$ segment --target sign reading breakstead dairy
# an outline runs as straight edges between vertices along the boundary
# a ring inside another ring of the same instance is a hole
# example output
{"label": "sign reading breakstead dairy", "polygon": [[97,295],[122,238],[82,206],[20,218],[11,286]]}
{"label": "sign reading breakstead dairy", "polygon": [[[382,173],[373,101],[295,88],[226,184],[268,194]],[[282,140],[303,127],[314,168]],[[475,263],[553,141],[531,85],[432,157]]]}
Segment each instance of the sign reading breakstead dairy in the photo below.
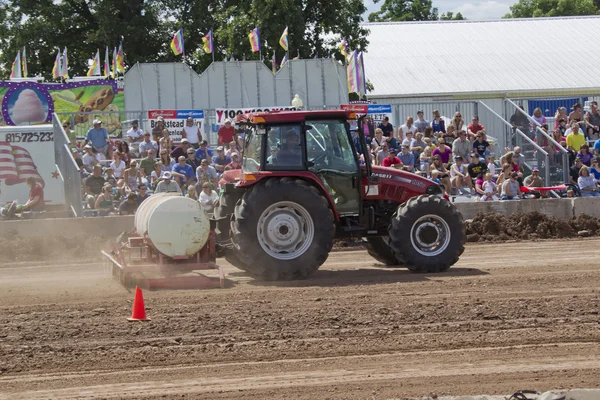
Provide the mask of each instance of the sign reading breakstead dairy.
{"label": "sign reading breakstead dairy", "polygon": [[29,188],[26,183],[27,177],[33,177],[44,190],[44,197],[47,204],[64,204],[64,185],[55,164],[53,125],[38,125],[29,127],[0,127],[0,206],[16,200],[21,204],[25,204],[29,198]]}
{"label": "sign reading breakstead dairy", "polygon": [[181,140],[181,133],[186,123],[187,117],[192,117],[202,133],[203,130],[204,110],[148,110],[148,121],[146,130],[150,132],[156,127],[159,116],[164,119],[165,126],[168,131],[171,138],[175,141]]}
{"label": "sign reading breakstead dairy", "polygon": [[275,106],[273,107],[242,108],[218,108],[215,110],[216,114],[216,124],[223,125],[226,119],[231,119],[233,122],[237,116],[237,115],[249,113],[274,111],[281,110],[296,110],[296,107],[291,106],[281,107],[277,107]]}

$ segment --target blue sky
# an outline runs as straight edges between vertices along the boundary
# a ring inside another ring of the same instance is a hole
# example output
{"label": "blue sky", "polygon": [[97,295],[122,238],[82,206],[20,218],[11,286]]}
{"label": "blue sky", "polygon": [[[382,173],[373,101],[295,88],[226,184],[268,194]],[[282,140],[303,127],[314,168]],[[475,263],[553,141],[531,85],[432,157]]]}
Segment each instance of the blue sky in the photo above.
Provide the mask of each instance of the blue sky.
{"label": "blue sky", "polygon": [[[470,20],[480,20],[499,19],[510,11],[508,7],[518,2],[518,0],[485,0],[481,1],[471,0],[433,0],[433,6],[437,7],[440,13],[449,11],[462,13],[464,17]],[[365,17],[365,21],[370,12],[377,11],[384,0],[380,0],[379,4],[374,4],[372,0],[365,0],[368,11]]]}

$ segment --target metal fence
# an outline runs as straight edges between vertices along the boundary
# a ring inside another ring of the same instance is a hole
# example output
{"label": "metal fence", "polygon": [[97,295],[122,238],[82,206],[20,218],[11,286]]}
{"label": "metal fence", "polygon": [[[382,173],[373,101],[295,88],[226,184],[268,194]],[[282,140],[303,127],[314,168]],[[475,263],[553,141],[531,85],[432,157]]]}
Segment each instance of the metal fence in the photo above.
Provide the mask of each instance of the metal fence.
{"label": "metal fence", "polygon": [[82,187],[80,170],[73,157],[70,148],[70,141],[62,127],[62,122],[56,112],[52,118],[54,137],[54,148],[56,165],[64,184],[65,202],[70,209],[74,216],[79,217],[83,215],[82,196]]}

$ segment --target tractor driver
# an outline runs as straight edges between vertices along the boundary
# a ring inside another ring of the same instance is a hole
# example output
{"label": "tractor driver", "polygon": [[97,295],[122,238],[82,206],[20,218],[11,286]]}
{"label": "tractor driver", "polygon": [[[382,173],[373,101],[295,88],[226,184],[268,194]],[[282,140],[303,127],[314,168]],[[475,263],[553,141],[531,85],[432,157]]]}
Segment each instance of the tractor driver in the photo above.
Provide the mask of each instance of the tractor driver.
{"label": "tractor driver", "polygon": [[285,142],[281,146],[281,148],[273,158],[274,165],[289,166],[302,166],[302,154],[300,144],[300,138],[296,131],[291,129],[284,133]]}

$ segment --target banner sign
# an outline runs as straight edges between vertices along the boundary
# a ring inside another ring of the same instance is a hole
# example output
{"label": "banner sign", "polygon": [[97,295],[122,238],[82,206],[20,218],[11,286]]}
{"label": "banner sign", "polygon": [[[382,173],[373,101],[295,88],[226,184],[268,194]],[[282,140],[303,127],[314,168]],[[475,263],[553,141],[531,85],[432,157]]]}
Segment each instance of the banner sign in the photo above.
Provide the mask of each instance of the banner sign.
{"label": "banner sign", "polygon": [[339,106],[342,110],[354,112],[360,114],[367,114],[368,110],[368,105],[366,104],[343,104]]}
{"label": "banner sign", "polygon": [[194,118],[195,124],[199,127],[201,132],[203,132],[203,124],[205,115],[203,110],[148,110],[148,116],[147,131],[150,132],[157,126],[158,117],[162,117],[164,120],[165,126],[168,131],[171,138],[175,141],[180,141],[182,137],[181,133],[186,123],[187,118],[190,117]]}
{"label": "banner sign", "polygon": [[244,108],[216,108],[216,125],[223,125],[226,119],[231,119],[233,122],[237,116],[237,115],[250,113],[263,112],[275,111],[280,110],[296,110],[297,108],[292,106],[280,107],[273,106],[275,107]]}
{"label": "banner sign", "polygon": [[70,120],[72,132],[68,133],[70,139],[74,140],[76,136],[84,136],[93,125],[92,121],[97,118],[103,120],[103,126],[112,135],[121,135],[121,124],[119,112],[124,112],[124,93],[118,89],[116,81],[110,80],[91,80],[79,82],[65,83],[40,83],[29,81],[22,82],[0,81],[0,101],[2,105],[2,111],[0,119],[0,125],[14,125],[18,126],[43,124],[52,122],[52,113],[56,112],[63,121]]}
{"label": "banner sign", "polygon": [[393,120],[392,105],[372,104],[368,104],[368,115],[373,121],[376,127],[380,123],[381,123],[386,116],[390,119],[391,124]]}
{"label": "banner sign", "polygon": [[28,177],[32,177],[43,187],[46,204],[64,204],[64,184],[55,165],[54,140],[53,126],[48,124],[28,127],[0,127],[0,206],[16,200],[21,204],[28,202],[30,190],[25,181]]}

